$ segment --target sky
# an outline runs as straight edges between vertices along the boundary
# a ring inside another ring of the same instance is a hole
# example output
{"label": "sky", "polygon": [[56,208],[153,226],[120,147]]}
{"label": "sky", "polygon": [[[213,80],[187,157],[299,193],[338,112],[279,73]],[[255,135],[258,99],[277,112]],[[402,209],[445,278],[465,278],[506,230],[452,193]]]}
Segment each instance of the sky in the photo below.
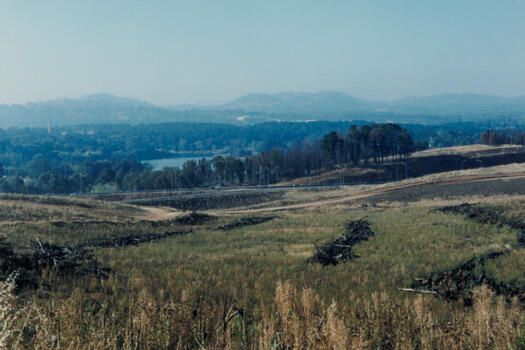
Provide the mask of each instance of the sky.
{"label": "sky", "polygon": [[375,100],[390,100],[407,96],[422,96],[443,93],[475,93],[512,96],[525,95],[525,1],[521,0],[439,0],[345,0],[296,0],[237,0],[161,0],[142,1],[124,0],[45,0],[0,0],[0,104],[22,103],[105,92],[165,105],[184,104],[209,104],[225,102],[250,93],[270,93],[286,91],[307,91],[338,90],[357,97]]}

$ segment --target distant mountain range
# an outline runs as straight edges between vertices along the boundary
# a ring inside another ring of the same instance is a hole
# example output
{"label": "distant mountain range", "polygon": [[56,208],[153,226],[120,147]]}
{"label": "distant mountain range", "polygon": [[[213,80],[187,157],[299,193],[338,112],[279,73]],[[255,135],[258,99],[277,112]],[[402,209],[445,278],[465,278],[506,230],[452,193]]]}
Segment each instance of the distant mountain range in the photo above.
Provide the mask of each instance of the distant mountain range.
{"label": "distant mountain range", "polygon": [[289,92],[270,94],[250,94],[221,105],[207,106],[184,105],[178,106],[159,106],[143,101],[120,97],[105,93],[90,95],[75,99],[59,99],[43,102],[8,105],[0,105],[0,127],[46,127],[48,122],[52,125],[90,124],[107,123],[127,123],[131,124],[171,122],[253,123],[280,120],[292,121],[329,120],[347,120],[388,121],[411,123],[434,123],[456,121],[471,121],[492,120],[503,117],[525,121],[525,96],[511,98],[474,94],[444,94],[421,97],[409,97],[390,102],[372,101],[356,98],[340,92],[332,91],[324,91],[317,93]]}
{"label": "distant mountain range", "polygon": [[367,111],[374,112],[390,112],[404,114],[433,114],[442,115],[447,114],[462,115],[466,113],[506,112],[525,111],[525,96],[510,98],[496,96],[475,94],[444,94],[421,97],[409,97],[396,100],[391,102],[371,101],[356,98],[340,92],[327,91],[316,93],[305,93],[295,92],[268,94],[252,94],[241,97],[229,103],[216,107],[224,109],[241,109],[247,111],[253,111],[275,113],[326,113],[363,112]]}
{"label": "distant mountain range", "polygon": [[356,98],[340,92],[330,91],[324,91],[317,93],[289,92],[270,94],[252,94],[246,95],[226,104],[216,107],[222,109],[239,109],[247,111],[275,113],[314,113],[337,112],[347,112],[372,110],[382,104]]}

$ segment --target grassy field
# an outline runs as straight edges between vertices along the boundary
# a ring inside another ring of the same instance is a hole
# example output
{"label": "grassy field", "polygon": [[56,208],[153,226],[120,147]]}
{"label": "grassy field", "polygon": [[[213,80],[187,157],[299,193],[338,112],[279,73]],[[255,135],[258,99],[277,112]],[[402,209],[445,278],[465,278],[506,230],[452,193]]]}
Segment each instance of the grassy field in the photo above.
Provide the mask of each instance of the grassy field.
{"label": "grassy field", "polygon": [[[115,349],[326,349],[366,348],[383,349],[499,349],[520,348],[523,303],[480,285],[472,291],[473,305],[460,300],[445,300],[434,295],[408,292],[399,289],[413,286],[414,279],[453,268],[473,257],[504,250],[510,253],[489,261],[483,268],[487,274],[519,288],[525,285],[523,266],[525,251],[518,242],[519,232],[506,226],[479,223],[462,215],[446,214],[436,210],[443,203],[414,205],[430,196],[446,198],[450,190],[459,197],[482,190],[466,183],[462,188],[430,188],[420,196],[398,193],[396,198],[381,198],[375,205],[372,199],[282,211],[271,214],[277,217],[263,223],[222,230],[220,226],[249,215],[213,212],[214,216],[201,222],[186,222],[189,212],[167,221],[142,220],[144,212],[135,207],[95,201],[71,200],[66,198],[6,197],[0,200],[1,229],[7,241],[21,250],[37,237],[44,242],[74,246],[95,240],[178,230],[192,230],[188,234],[135,245],[93,249],[99,264],[110,269],[109,277],[60,275],[51,267],[41,272],[36,289],[27,288],[14,292],[10,283],[5,283],[0,298],[0,345],[8,348]],[[318,245],[344,234],[346,222],[362,218],[369,222],[375,236],[354,246],[355,259],[333,266],[307,263]],[[525,212],[525,202],[505,199],[511,189],[496,183],[492,195],[501,195],[501,201],[484,207],[496,210],[504,217],[517,219]],[[295,192],[283,196],[305,200],[314,196],[332,198],[339,193],[333,191]],[[408,206],[396,205],[403,197]],[[516,181],[515,190],[519,193],[522,184]]]}

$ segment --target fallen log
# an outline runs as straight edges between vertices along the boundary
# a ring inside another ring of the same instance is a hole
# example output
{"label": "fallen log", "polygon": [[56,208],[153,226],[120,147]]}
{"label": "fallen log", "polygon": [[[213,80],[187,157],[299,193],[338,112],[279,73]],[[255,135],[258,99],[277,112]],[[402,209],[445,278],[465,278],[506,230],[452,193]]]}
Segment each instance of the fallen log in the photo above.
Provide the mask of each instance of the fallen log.
{"label": "fallen log", "polygon": [[274,219],[279,217],[276,216],[270,216],[266,217],[248,217],[240,218],[232,222],[225,224],[220,225],[215,229],[220,230],[230,230],[235,228],[247,226],[256,225],[273,220]]}
{"label": "fallen log", "polygon": [[436,295],[440,297],[440,296],[437,291],[429,290],[418,289],[408,288],[398,288],[398,290],[408,292],[412,292],[422,294],[432,294]]}
{"label": "fallen log", "polygon": [[83,243],[77,246],[77,248],[90,247],[98,247],[105,248],[116,247],[120,247],[145,243],[162,239],[175,236],[179,236],[187,234],[192,232],[191,228],[190,230],[175,231],[156,234],[151,234],[151,233],[140,235],[132,235],[126,236],[107,239],[102,239]]}

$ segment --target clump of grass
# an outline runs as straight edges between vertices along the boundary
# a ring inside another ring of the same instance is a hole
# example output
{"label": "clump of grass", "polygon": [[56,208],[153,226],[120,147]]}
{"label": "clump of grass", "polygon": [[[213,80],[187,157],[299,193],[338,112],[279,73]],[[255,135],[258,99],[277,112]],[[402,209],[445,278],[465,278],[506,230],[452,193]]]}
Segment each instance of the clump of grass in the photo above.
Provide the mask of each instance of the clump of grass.
{"label": "clump of grass", "polygon": [[[489,287],[483,286],[474,292],[474,307],[464,309],[447,319],[443,319],[429,310],[429,300],[420,295],[413,298],[406,297],[400,301],[383,292],[375,293],[368,299],[362,299],[351,308],[339,308],[335,302],[325,303],[310,289],[306,288],[300,291],[288,281],[277,283],[275,302],[278,312],[275,317],[270,313],[265,313],[260,323],[264,326],[257,334],[259,338],[257,344],[289,349],[342,349],[395,348],[448,349],[452,348],[463,349],[509,349],[518,338],[520,332],[521,312],[520,307],[515,300],[508,305],[502,298],[495,299]],[[302,298],[297,297],[302,294]]]}
{"label": "clump of grass", "polygon": [[8,345],[16,342],[18,333],[18,324],[17,324],[23,311],[16,308],[16,299],[14,292],[16,285],[17,272],[12,272],[4,282],[0,284],[0,349],[6,349]]}

